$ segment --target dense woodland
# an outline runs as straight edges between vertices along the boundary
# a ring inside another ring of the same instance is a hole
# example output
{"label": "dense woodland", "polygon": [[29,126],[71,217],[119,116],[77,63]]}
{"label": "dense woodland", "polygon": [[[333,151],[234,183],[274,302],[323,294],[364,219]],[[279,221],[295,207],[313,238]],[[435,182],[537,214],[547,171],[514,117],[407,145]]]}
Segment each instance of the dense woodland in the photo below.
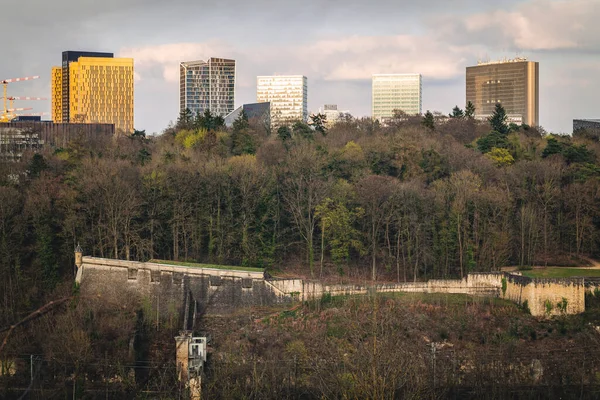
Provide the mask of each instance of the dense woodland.
{"label": "dense woodland", "polygon": [[243,114],[229,130],[218,116],[184,114],[160,136],[150,137],[137,130],[132,136],[73,141],[65,148],[48,148],[39,154],[26,154],[21,162],[0,163],[0,269],[2,322],[15,310],[34,303],[36,296],[73,277],[73,249],[79,243],[87,255],[138,260],[154,258],[264,267],[273,274],[288,270],[308,276],[406,281],[461,276],[470,271],[493,271],[507,265],[559,264],[576,263],[599,252],[600,137],[597,132],[577,131],[573,137],[546,134],[543,130],[508,123],[501,106],[489,123],[473,120],[473,110],[455,108],[450,116],[428,113],[423,118],[399,114],[384,127],[369,119],[347,117],[330,127],[319,114],[307,124],[298,122],[270,133],[264,121],[249,121]]}
{"label": "dense woodland", "polygon": [[[487,123],[473,120],[473,107],[455,108],[449,116],[429,112],[422,118],[398,113],[385,127],[369,119],[345,118],[331,126],[318,114],[308,124],[297,122],[270,132],[269,123],[240,116],[232,128],[224,128],[222,118],[184,113],[158,137],[149,137],[141,130],[129,136],[73,140],[66,148],[46,148],[38,154],[24,154],[20,162],[0,162],[0,332],[7,332],[11,324],[24,321],[0,347],[0,362],[15,358],[21,371],[32,371],[31,389],[37,398],[68,397],[65,393],[96,390],[98,396],[129,398],[142,389],[155,393],[172,393],[178,386],[173,358],[178,321],[162,321],[159,325],[137,305],[80,299],[73,284],[73,250],[79,243],[87,255],[137,260],[166,259],[263,267],[272,275],[284,274],[344,281],[357,280],[400,281],[462,276],[471,271],[493,271],[507,265],[525,266],[578,264],[599,255],[600,132],[580,131],[571,136],[550,135],[539,128],[509,124],[501,106]],[[294,398],[300,393],[333,398],[348,393],[356,397],[379,391],[417,398],[441,395],[429,379],[442,379],[445,390],[459,384],[474,387],[497,384],[498,366],[514,365],[512,356],[543,359],[547,384],[596,385],[594,378],[578,369],[579,361],[547,354],[562,347],[565,335],[583,343],[594,339],[597,316],[564,318],[545,327],[526,317],[527,329],[506,325],[522,313],[513,306],[478,306],[462,300],[453,315],[444,300],[431,308],[423,303],[366,299],[367,303],[341,304],[327,312],[306,303],[300,311],[286,311],[272,320],[252,311],[225,321],[227,336],[216,339],[217,354],[209,366],[206,395],[227,398]],[[463,332],[488,332],[465,339],[462,355],[444,358],[444,370],[430,371],[430,349],[420,339],[463,341]],[[23,393],[29,377],[23,373],[0,381],[2,394]],[[376,349],[361,365],[339,355],[356,348],[368,355],[371,348]],[[536,347],[538,353],[526,353],[539,334],[552,339]],[[369,325],[380,301],[382,309],[397,307]],[[463,379],[456,369],[462,362],[474,373]],[[431,321],[414,332],[406,321]],[[518,375],[513,384],[540,384]],[[335,325],[367,318],[363,325]],[[369,334],[380,347],[373,348]]]}

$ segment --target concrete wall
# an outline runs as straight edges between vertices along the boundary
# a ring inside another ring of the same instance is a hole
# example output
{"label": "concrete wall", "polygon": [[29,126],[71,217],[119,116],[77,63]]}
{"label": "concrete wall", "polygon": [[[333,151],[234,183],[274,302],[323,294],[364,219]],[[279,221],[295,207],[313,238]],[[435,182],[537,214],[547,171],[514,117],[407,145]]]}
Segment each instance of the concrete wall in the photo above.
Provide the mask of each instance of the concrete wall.
{"label": "concrete wall", "polygon": [[[532,315],[542,317],[556,315],[563,313],[557,305],[563,298],[567,301],[566,314],[577,314],[585,311],[585,287],[584,278],[552,279],[534,279],[522,276],[518,276],[510,274],[505,274],[504,278],[506,281],[506,292],[502,293],[502,297],[521,305],[526,301]],[[549,313],[545,303],[551,304],[552,307]]]}
{"label": "concrete wall", "polygon": [[412,282],[392,284],[360,285],[324,285],[318,282],[295,279],[275,280],[269,282],[277,293],[295,297],[301,300],[319,299],[325,292],[334,295],[350,295],[365,294],[372,290],[383,293],[392,292],[435,293],[459,293],[473,295],[498,296],[500,292],[502,273],[478,273],[469,275],[462,279],[450,280],[430,280],[426,282]]}
{"label": "concrete wall", "polygon": [[82,295],[123,304],[134,302],[140,304],[150,312],[155,313],[162,318],[181,316],[187,293],[191,292],[199,307],[200,312],[217,313],[229,313],[240,307],[272,304],[292,301],[291,297],[283,293],[277,293],[266,282],[261,272],[188,267],[88,257],[83,257],[81,267],[79,267],[76,280],[80,285]]}
{"label": "concrete wall", "polygon": [[[200,313],[229,313],[241,307],[269,305],[297,300],[303,301],[320,298],[326,293],[333,295],[359,295],[374,292],[450,293],[498,297],[502,297],[521,305],[526,301],[533,316],[545,316],[556,315],[562,312],[557,305],[564,298],[567,302],[566,314],[575,314],[585,311],[585,299],[586,285],[583,278],[557,279],[533,279],[510,273],[471,273],[462,279],[430,280],[426,282],[412,282],[392,284],[358,285],[326,285],[316,281],[307,281],[300,279],[283,279],[265,280],[262,272],[208,268],[188,267],[87,257],[83,257],[76,279],[81,285],[82,294],[123,304],[134,302],[141,304],[149,311],[161,317],[181,316],[189,292],[197,302]],[[600,281],[588,286],[587,291],[593,290]],[[546,302],[553,306],[548,314]],[[502,291],[503,281],[506,285],[506,291]]]}

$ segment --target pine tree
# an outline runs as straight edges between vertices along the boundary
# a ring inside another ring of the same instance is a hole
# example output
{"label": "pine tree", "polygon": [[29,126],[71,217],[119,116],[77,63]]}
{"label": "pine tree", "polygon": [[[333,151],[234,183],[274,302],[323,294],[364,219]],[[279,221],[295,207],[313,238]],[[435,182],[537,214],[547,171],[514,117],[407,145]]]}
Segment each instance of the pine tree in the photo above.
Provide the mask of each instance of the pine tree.
{"label": "pine tree", "polygon": [[506,134],[510,131],[507,122],[508,117],[505,110],[500,103],[497,103],[494,112],[491,117],[488,118],[492,130],[502,134]]}
{"label": "pine tree", "polygon": [[434,130],[435,130],[434,116],[433,115],[428,109],[424,116],[422,122],[423,125],[433,131]]}
{"label": "pine tree", "polygon": [[468,119],[473,119],[475,115],[475,107],[471,101],[468,101],[468,102],[466,106],[464,116]]}

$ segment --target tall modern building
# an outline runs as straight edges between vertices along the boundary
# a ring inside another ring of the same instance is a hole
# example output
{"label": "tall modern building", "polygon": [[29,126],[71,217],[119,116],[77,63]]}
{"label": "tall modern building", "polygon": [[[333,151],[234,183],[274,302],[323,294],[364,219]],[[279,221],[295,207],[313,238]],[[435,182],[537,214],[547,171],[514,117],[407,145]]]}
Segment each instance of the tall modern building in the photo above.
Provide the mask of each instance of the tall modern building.
{"label": "tall modern building", "polygon": [[194,115],[199,112],[202,113],[209,109],[213,115],[214,114],[225,117],[234,110],[235,90],[235,79],[236,67],[235,60],[219,58],[211,58],[206,61],[193,61],[180,63],[180,112],[189,109]]}
{"label": "tall modern building", "polygon": [[117,131],[132,132],[134,127],[134,97],[133,58],[114,58],[112,53],[104,53],[65,51],[62,55],[62,67],[52,67],[52,118],[55,123],[105,123],[114,124]]}
{"label": "tall modern building", "polygon": [[508,116],[509,121],[518,124],[522,123],[532,126],[539,126],[539,66],[538,62],[527,61],[524,57],[514,59],[489,62],[481,62],[476,66],[466,67],[466,101],[472,103],[475,107],[475,118],[486,119],[493,114],[496,104],[500,103],[504,108]]}
{"label": "tall modern building", "polygon": [[414,115],[421,114],[422,108],[422,78],[420,74],[374,74],[372,77],[372,118],[382,122],[393,117],[394,111],[398,110],[410,115]]}
{"label": "tall modern building", "polygon": [[307,94],[307,78],[301,75],[281,76],[278,75],[274,76],[257,76],[257,102],[270,102],[270,109],[271,125],[273,129],[296,120],[304,121],[308,121]]}

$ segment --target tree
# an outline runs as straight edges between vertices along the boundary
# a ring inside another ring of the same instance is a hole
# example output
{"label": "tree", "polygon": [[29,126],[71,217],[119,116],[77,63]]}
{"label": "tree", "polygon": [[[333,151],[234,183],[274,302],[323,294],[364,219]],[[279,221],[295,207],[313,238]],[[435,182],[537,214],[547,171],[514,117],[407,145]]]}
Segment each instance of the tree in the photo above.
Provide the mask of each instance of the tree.
{"label": "tree", "polygon": [[326,115],[321,113],[317,113],[319,114],[313,114],[310,116],[311,120],[311,123],[315,131],[319,132],[324,136],[326,135],[327,131],[326,127],[327,119]]}
{"label": "tree", "polygon": [[509,130],[509,126],[507,124],[508,117],[504,108],[500,103],[496,103],[494,112],[488,119],[493,132],[494,131],[504,135],[508,134]]}
{"label": "tree", "polygon": [[428,109],[422,120],[422,125],[431,130],[435,130],[435,127],[434,116]]}
{"label": "tree", "polygon": [[185,108],[185,109],[181,111],[178,119],[176,125],[176,130],[188,130],[193,128],[194,124],[193,115],[190,109],[189,108]]}
{"label": "tree", "polygon": [[351,210],[347,208],[342,199],[334,200],[328,197],[316,208],[316,215],[321,221],[321,276],[323,272],[324,249],[328,246],[333,261],[341,273],[343,264],[347,264],[350,258],[350,249],[362,251],[362,244],[359,239],[360,232],[354,227],[355,220],[361,217],[363,213],[362,209],[358,208]]}
{"label": "tree", "polygon": [[290,129],[288,126],[284,125],[278,128],[277,133],[277,137],[282,141],[285,143],[287,140],[291,139],[292,134]]}
{"label": "tree", "polygon": [[475,107],[471,101],[468,101],[466,106],[464,116],[468,119],[473,119],[475,115],[475,111],[476,111]]}
{"label": "tree", "polygon": [[389,210],[392,205],[391,201],[396,181],[394,178],[384,176],[370,175],[360,180],[356,186],[358,200],[364,210],[367,229],[366,234],[369,239],[370,244],[372,267],[372,280],[375,281],[377,276],[377,259],[379,235],[385,219],[388,217]]}
{"label": "tree", "polygon": [[296,147],[294,152],[290,152],[288,159],[281,171],[282,191],[282,196],[288,211],[291,215],[294,226],[306,244],[306,256],[311,275],[314,276],[314,233],[317,219],[316,214],[316,208],[323,200],[326,194],[327,188],[326,182],[322,178],[322,169],[324,161],[321,155],[314,149],[310,143],[306,142]]}
{"label": "tree", "polygon": [[465,114],[461,108],[460,108],[456,105],[453,109],[451,114],[448,115],[452,118],[456,118],[461,119],[465,117]]}
{"label": "tree", "polygon": [[251,130],[247,115],[243,110],[233,123],[230,139],[230,151],[232,155],[253,154],[256,152],[256,144],[254,139],[250,132]]}
{"label": "tree", "polygon": [[499,167],[503,167],[511,165],[515,162],[515,160],[507,149],[494,147],[485,155],[489,158]]}

